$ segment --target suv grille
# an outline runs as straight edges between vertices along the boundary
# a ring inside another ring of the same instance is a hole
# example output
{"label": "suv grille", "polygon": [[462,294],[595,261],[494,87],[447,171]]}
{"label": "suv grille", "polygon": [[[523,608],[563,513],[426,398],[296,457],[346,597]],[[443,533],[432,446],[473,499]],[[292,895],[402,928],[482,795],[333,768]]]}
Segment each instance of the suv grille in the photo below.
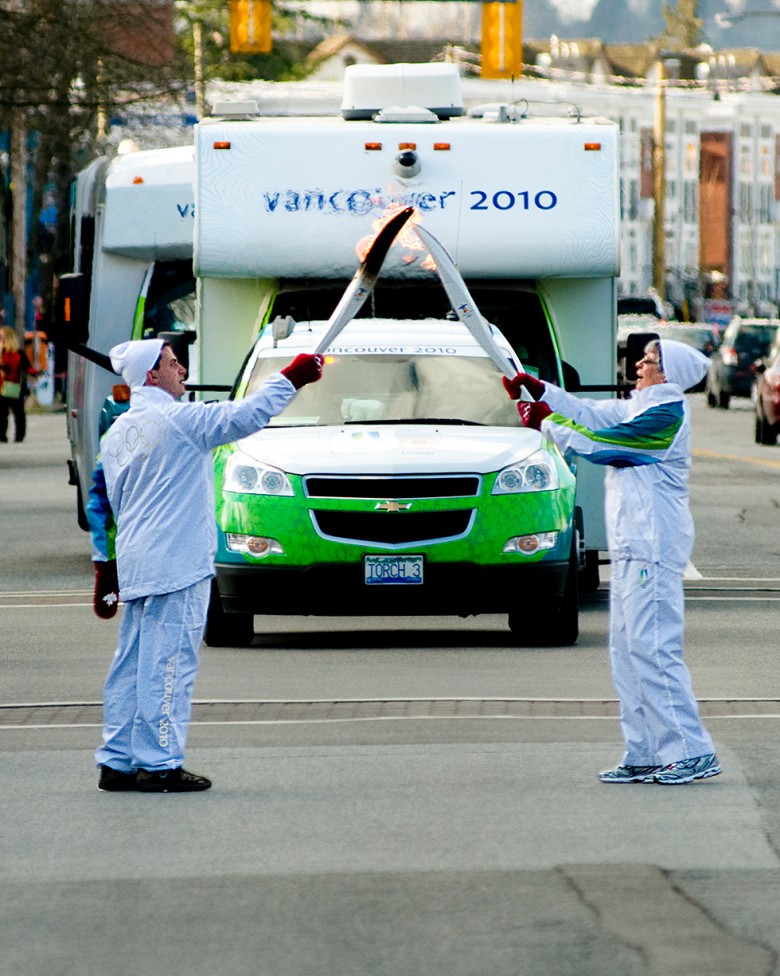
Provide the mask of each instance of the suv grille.
{"label": "suv grille", "polygon": [[335,498],[388,499],[475,497],[480,493],[480,477],[473,475],[431,477],[377,477],[373,476],[337,477],[314,476],[303,479],[307,497]]}
{"label": "suv grille", "polygon": [[474,510],[388,514],[384,512],[350,512],[313,510],[311,514],[316,528],[320,534],[327,537],[369,544],[399,546],[420,544],[460,537],[468,533],[475,514]]}

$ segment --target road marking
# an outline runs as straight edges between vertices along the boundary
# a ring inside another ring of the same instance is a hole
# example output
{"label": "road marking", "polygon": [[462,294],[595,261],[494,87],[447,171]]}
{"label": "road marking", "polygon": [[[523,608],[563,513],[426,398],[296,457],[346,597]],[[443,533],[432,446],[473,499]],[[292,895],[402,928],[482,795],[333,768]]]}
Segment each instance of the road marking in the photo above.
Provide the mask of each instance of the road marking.
{"label": "road marking", "polygon": [[93,604],[91,601],[83,603],[63,603],[40,604],[32,602],[17,604],[10,604],[0,603],[0,610],[7,609],[53,609],[51,608],[61,609],[65,607],[82,608],[91,608]]}
{"label": "road marking", "polygon": [[[476,697],[434,698],[419,698],[236,700],[208,700],[193,702],[192,726],[277,725],[362,721],[456,719],[477,719],[618,720],[618,701],[613,698],[532,698]],[[83,728],[99,728],[102,723],[102,705],[98,702],[11,704],[0,705],[0,730]],[[740,698],[701,699],[699,703],[702,715],[709,719],[780,718],[780,698]]]}
{"label": "road marking", "polygon": [[71,596],[79,596],[86,597],[90,595],[92,591],[88,589],[80,589],[76,590],[65,590],[61,591],[57,590],[7,591],[0,592],[0,598],[16,597],[14,598],[42,597]]}
{"label": "road marking", "polygon": [[[534,716],[504,715],[496,716],[419,715],[415,716],[387,716],[305,719],[284,719],[221,721],[190,721],[189,727],[208,727],[311,725],[370,722],[429,721],[439,720],[450,721],[565,721],[607,721],[613,723],[619,723],[619,716],[538,715]],[[102,729],[101,723],[64,724],[18,725],[0,725],[0,732],[33,730],[42,731],[70,729]],[[774,713],[705,716],[709,724],[723,720],[780,720],[780,712]]]}
{"label": "road marking", "polygon": [[773,469],[780,469],[780,460],[762,459],[712,451],[705,449],[693,449],[691,454],[695,457],[710,460],[729,460],[754,466],[767,467]]}

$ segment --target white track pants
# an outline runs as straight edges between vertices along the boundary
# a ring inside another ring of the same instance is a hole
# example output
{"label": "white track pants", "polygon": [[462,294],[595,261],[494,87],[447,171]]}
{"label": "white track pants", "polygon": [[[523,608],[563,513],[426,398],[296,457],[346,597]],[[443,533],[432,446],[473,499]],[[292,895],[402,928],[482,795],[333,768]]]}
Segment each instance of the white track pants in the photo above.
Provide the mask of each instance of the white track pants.
{"label": "white track pants", "polygon": [[118,647],[105,684],[103,744],[96,752],[96,762],[124,772],[131,772],[138,768],[157,770],[176,768],[183,764],[194,683],[199,661],[198,654],[205,625],[210,589],[210,579],[205,579],[187,588],[171,593],[128,601],[124,606],[118,637]]}
{"label": "white track pants", "polygon": [[620,703],[621,725],[626,747],[623,762],[628,765],[661,765],[714,752],[711,738],[701,723],[688,669],[683,660],[684,602],[682,574],[664,568],[657,564],[630,560],[612,561],[610,592],[610,646],[613,680]]}

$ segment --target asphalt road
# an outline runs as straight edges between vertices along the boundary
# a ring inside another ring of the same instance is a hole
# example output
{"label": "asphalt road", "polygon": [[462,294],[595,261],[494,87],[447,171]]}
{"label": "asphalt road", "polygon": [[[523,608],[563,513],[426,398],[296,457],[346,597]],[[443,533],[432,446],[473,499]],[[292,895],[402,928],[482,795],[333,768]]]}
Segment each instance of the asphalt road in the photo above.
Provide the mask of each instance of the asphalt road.
{"label": "asphalt road", "polygon": [[627,976],[635,974],[780,974],[780,675],[776,638],[780,588],[778,520],[780,449],[755,446],[747,403],[714,412],[695,397],[692,497],[698,539],[687,585],[687,656],[725,771],[720,778],[681,788],[603,786],[593,774],[618,759],[621,746],[605,652],[607,581],[583,610],[581,641],[570,649],[514,649],[502,617],[388,619],[256,618],[258,635],[251,649],[204,648],[187,765],[214,778],[214,790],[193,797],[98,794],[91,756],[99,735],[101,685],[113,648],[117,622],[98,621],[90,610],[91,567],[86,536],[74,525],[74,490],[66,484],[64,415],[31,415],[28,442],[0,449],[1,543],[0,573],[0,976],[150,976],[161,973],[231,976],[467,976]]}

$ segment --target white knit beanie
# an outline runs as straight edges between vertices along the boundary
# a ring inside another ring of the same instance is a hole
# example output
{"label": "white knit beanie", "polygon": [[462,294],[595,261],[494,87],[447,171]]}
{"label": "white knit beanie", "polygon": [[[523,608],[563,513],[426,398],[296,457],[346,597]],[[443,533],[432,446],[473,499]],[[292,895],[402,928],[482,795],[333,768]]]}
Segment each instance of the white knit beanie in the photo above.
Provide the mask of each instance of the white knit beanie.
{"label": "white knit beanie", "polygon": [[710,361],[703,353],[682,342],[664,339],[660,341],[661,370],[669,383],[677,385],[684,391],[696,386],[703,378],[709,369]]}
{"label": "white knit beanie", "polygon": [[121,374],[126,384],[132,389],[144,385],[147,373],[157,361],[161,353],[164,343],[162,339],[143,339],[124,342],[115,346],[110,350],[109,355],[114,370]]}

